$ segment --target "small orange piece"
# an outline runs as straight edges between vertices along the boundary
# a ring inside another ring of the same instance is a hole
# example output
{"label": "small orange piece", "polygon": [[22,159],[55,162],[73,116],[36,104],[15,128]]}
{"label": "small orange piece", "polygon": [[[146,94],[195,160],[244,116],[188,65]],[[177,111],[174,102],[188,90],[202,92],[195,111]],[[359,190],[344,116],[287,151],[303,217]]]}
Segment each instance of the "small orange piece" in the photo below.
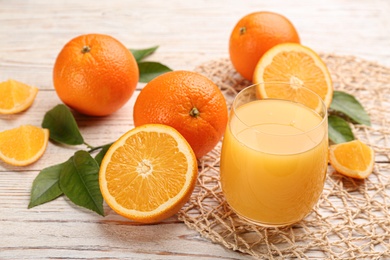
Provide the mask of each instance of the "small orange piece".
{"label": "small orange piece", "polygon": [[198,73],[187,71],[173,71],[161,75],[155,78],[146,85],[142,90],[136,100],[133,113],[135,126],[152,123],[169,125],[177,130],[184,136],[191,146],[195,153],[197,158],[200,158],[212,150],[221,138],[226,128],[228,115],[226,101],[220,89],[208,78]]}
{"label": "small orange piece", "polygon": [[131,97],[137,85],[139,78],[139,72],[137,62],[132,54],[122,43],[108,35],[96,34],[88,34],[76,37],[67,43],[60,52],[55,63],[53,73],[53,80],[55,89],[59,97],[66,105],[83,114],[94,116],[103,116],[111,114],[121,108]]}
{"label": "small orange piece", "polygon": [[235,69],[245,78],[251,81],[257,63],[264,53],[277,44],[288,42],[300,43],[300,38],[293,24],[283,15],[276,13],[262,11],[264,12],[255,12],[247,15],[240,19],[234,28],[230,36],[229,47],[229,52],[231,61]]}
{"label": "small orange piece", "polygon": [[17,128],[7,130],[0,132],[0,159],[9,164],[17,166],[25,166],[31,164],[35,162],[42,156],[46,149],[48,143],[49,137],[49,130],[34,126],[28,125],[24,125]]}
{"label": "small orange piece", "polygon": [[[267,51],[260,60],[255,69],[253,79],[254,83],[273,82],[280,82],[291,83],[291,86],[301,85],[311,90],[319,95],[323,100],[328,109],[330,105],[333,95],[333,83],[328,69],[326,65],[318,55],[318,54],[311,49],[300,44],[292,43],[284,43],[276,46]],[[299,88],[294,87],[286,88],[280,85],[264,84],[260,84],[258,90],[261,98],[286,98],[300,95]],[[302,96],[303,100],[307,97]]]}
{"label": "small orange piece", "polygon": [[156,124],[147,124],[130,130],[117,140],[110,148],[105,155],[100,168],[99,179],[100,187],[103,197],[109,206],[116,212],[121,215],[137,222],[150,223],[158,222],[176,214],[187,201],[191,195],[196,183],[198,170],[196,158],[190,146],[183,136],[172,127]]}
{"label": "small orange piece", "polygon": [[349,142],[331,145],[329,149],[329,157],[330,163],[336,171],[344,175],[354,178],[363,179],[367,177],[372,173],[374,164],[374,153],[373,149],[364,143],[358,140],[354,140]]}
{"label": "small orange piece", "polygon": [[29,108],[32,104],[38,92],[38,88],[31,86],[25,84],[11,79],[0,83],[0,114],[13,114],[21,112]]}

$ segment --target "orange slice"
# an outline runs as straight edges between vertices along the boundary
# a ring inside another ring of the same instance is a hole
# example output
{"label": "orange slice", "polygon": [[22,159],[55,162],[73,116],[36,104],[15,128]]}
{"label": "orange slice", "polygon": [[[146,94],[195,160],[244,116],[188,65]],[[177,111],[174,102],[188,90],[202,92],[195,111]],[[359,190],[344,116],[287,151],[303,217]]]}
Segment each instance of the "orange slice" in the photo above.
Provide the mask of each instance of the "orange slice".
{"label": "orange slice", "polygon": [[362,142],[358,140],[354,140],[349,142],[331,145],[329,149],[329,157],[330,163],[336,171],[344,175],[354,178],[363,179],[367,177],[372,173],[374,164],[374,152],[372,148]]}
{"label": "orange slice", "polygon": [[0,159],[9,164],[17,166],[25,166],[33,163],[41,157],[45,151],[48,143],[49,137],[49,130],[34,126],[30,125],[24,125],[17,128],[7,130],[0,132]]}
{"label": "orange slice", "polygon": [[259,61],[254,71],[253,80],[254,84],[272,82],[280,82],[291,83],[290,87],[286,88],[285,86],[268,84],[259,84],[258,92],[261,98],[288,98],[292,96],[298,97],[294,99],[299,102],[299,98],[306,100],[306,96],[299,97],[301,93],[298,86],[303,86],[311,90],[321,96],[328,109],[331,103],[333,95],[333,86],[330,74],[327,67],[318,54],[309,48],[297,43],[284,43],[275,46],[266,52]]}
{"label": "orange slice", "polygon": [[38,88],[30,86],[20,82],[11,79],[0,83],[0,114],[14,114],[25,110],[31,106],[38,92]]}
{"label": "orange slice", "polygon": [[132,220],[145,223],[152,223],[160,221],[176,214],[188,200],[195,186],[197,177],[197,163],[195,155],[190,146],[181,134],[173,128],[165,125],[155,124],[147,124],[132,129],[117,140],[110,148],[104,157],[100,168],[99,179],[100,187],[103,197],[109,206],[117,213]]}

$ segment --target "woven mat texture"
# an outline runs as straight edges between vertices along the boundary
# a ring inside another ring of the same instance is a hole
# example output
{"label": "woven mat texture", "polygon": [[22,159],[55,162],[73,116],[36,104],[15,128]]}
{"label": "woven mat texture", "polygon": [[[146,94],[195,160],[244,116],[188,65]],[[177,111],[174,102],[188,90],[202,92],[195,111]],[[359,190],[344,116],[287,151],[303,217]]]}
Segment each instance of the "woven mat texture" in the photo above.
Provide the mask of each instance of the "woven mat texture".
{"label": "woven mat texture", "polygon": [[[196,230],[204,237],[227,248],[241,252],[260,259],[283,259],[287,258],[310,259],[315,258],[338,259],[390,259],[390,100],[390,69],[379,64],[349,56],[340,56],[329,54],[320,54],[331,73],[335,90],[340,90],[352,94],[359,100],[370,115],[373,126],[351,125],[356,138],[368,144],[376,151],[376,161],[373,172],[366,180],[357,180],[337,174],[332,167],[328,165],[327,178],[322,196],[310,215],[300,222],[290,226],[281,228],[266,228],[257,226],[239,218],[230,208],[223,196],[219,181],[220,143],[207,155],[199,161],[199,175],[197,185],[189,201],[177,215],[190,228]],[[251,84],[238,75],[226,57],[199,65],[195,70],[207,76],[217,84],[225,95],[229,108],[237,92]]]}

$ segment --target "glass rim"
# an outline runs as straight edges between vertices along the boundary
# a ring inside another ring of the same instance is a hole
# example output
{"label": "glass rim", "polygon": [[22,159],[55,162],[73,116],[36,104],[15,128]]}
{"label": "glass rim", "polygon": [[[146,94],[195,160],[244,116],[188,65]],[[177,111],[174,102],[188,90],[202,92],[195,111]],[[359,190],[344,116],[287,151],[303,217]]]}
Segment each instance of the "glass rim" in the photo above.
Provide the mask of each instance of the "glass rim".
{"label": "glass rim", "polygon": [[[246,87],[239,92],[234,99],[232,105],[233,116],[234,116],[244,125],[253,131],[263,134],[271,136],[299,136],[314,131],[323,125],[327,119],[328,112],[325,104],[321,97],[316,93],[310,89],[304,86],[295,83],[281,82],[262,82],[253,84]],[[281,98],[274,98],[258,99],[259,101],[264,100],[277,100],[288,101],[296,103],[302,105],[317,114],[321,117],[321,121],[312,128],[308,129],[301,133],[293,134],[278,134],[268,133],[254,128],[254,127],[247,124],[237,115],[236,110],[236,104],[238,97],[243,95],[244,92],[257,86],[262,84],[270,84],[291,85],[295,85],[300,87],[304,89],[315,96],[320,100],[322,110],[324,111],[323,116],[313,109],[304,104],[300,102]],[[230,119],[229,124],[230,126]]]}

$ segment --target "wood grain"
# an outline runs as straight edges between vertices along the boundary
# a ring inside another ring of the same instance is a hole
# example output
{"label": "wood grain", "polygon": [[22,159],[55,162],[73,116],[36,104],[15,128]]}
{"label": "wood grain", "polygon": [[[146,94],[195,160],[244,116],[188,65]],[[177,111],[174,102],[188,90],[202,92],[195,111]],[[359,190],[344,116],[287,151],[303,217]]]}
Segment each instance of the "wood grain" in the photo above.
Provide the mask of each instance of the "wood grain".
{"label": "wood grain", "polygon": [[[39,87],[40,91],[32,107],[27,111],[20,114],[7,116],[0,115],[0,131],[24,124],[40,125],[45,112],[60,102],[52,86],[52,69],[56,56],[65,43],[75,36],[85,33],[105,33],[113,36],[130,48],[143,48],[159,45],[159,50],[148,59],[162,62],[175,70],[181,69],[192,70],[198,65],[209,60],[228,56],[228,38],[235,23],[245,14],[260,10],[269,10],[281,13],[293,21],[299,32],[303,44],[321,52],[356,56],[390,66],[390,2],[386,0],[345,0],[313,1],[309,0],[289,1],[204,1],[162,1],[158,0],[146,1],[108,1],[76,0],[44,1],[0,0],[0,81],[12,78]],[[245,259],[249,257],[213,243],[188,228],[174,217],[155,225],[141,225],[124,219],[105,207],[107,216],[103,218],[89,211],[78,208],[63,197],[32,209],[27,209],[32,181],[41,169],[64,161],[82,146],[73,148],[50,143],[44,156],[36,163],[27,167],[13,167],[0,162],[0,259],[80,259]],[[114,141],[122,134],[133,127],[132,108],[139,91],[145,84],[139,84],[133,97],[121,110],[111,116],[100,118],[94,118],[76,115],[82,133],[88,143],[98,145]]]}

